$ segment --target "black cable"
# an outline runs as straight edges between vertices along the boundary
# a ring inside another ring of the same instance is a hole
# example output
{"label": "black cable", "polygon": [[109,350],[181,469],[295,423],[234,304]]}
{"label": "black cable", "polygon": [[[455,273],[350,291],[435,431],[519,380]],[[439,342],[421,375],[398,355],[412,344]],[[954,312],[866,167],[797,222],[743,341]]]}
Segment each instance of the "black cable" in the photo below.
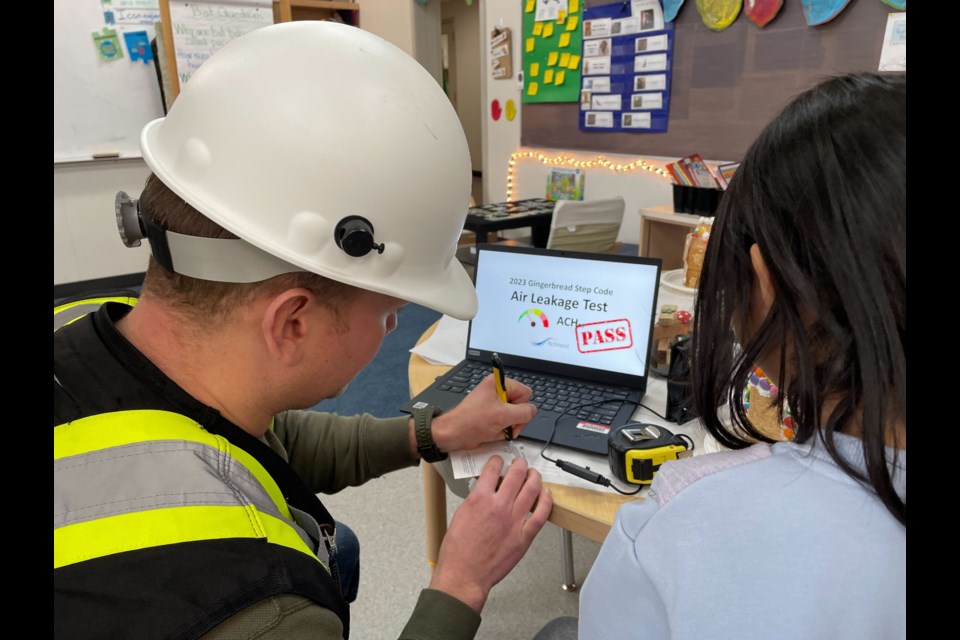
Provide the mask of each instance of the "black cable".
{"label": "black cable", "polygon": [[695,448],[695,443],[689,435],[682,433],[677,433],[676,436],[687,441],[689,444],[689,451],[693,451]]}
{"label": "black cable", "polygon": [[669,421],[667,418],[651,408],[642,403],[639,403],[639,406],[646,409],[658,417],[665,421]]}
{"label": "black cable", "polygon": [[610,398],[574,406],[567,409],[557,415],[554,420],[550,435],[542,447],[540,453],[541,457],[553,463],[562,470],[590,482],[611,488],[619,494],[628,496],[635,495],[643,489],[642,485],[632,492],[623,491],[613,484],[610,479],[587,468],[559,459],[554,459],[546,456],[545,451],[552,442],[560,418],[572,411],[577,411],[582,408],[610,402]]}

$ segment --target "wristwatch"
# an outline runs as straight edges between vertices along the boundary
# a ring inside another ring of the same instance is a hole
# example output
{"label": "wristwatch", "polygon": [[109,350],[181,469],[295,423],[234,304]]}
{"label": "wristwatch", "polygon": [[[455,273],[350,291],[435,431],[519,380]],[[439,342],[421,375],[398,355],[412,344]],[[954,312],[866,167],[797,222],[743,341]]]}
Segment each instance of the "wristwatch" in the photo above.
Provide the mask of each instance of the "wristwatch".
{"label": "wristwatch", "polygon": [[417,449],[423,460],[432,463],[448,459],[448,454],[439,449],[433,439],[431,428],[431,424],[432,418],[442,414],[441,410],[435,406],[427,405],[427,406],[413,410],[413,415],[415,434]]}

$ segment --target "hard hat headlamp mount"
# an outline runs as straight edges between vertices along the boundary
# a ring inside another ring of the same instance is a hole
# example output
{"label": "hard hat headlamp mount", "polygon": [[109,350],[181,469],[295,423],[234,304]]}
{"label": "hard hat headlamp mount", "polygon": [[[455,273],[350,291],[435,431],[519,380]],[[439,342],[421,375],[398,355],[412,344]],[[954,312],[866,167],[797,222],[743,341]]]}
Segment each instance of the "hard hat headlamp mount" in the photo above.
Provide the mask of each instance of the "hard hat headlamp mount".
{"label": "hard hat headlamp mount", "polygon": [[142,238],[147,238],[154,258],[166,269],[171,272],[175,272],[165,230],[156,223],[138,198],[133,198],[123,191],[116,194],[115,207],[118,229],[122,240],[127,247],[140,247]]}
{"label": "hard hat headlamp mount", "polygon": [[351,215],[340,220],[334,229],[334,238],[338,247],[352,257],[361,257],[368,254],[372,250],[376,249],[379,254],[383,253],[385,247],[383,243],[377,244],[374,239],[374,230],[372,224],[365,218],[355,215]]}

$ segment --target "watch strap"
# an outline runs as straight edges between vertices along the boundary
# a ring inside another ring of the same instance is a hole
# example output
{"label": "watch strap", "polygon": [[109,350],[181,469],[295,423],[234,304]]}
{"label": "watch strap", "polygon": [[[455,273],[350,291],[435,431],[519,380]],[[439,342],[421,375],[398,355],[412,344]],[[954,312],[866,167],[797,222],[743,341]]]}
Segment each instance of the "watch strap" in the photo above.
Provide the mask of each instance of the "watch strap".
{"label": "watch strap", "polygon": [[414,429],[417,449],[423,460],[433,463],[448,459],[448,454],[438,448],[432,437],[432,418],[441,414],[440,408],[430,405],[413,410]]}

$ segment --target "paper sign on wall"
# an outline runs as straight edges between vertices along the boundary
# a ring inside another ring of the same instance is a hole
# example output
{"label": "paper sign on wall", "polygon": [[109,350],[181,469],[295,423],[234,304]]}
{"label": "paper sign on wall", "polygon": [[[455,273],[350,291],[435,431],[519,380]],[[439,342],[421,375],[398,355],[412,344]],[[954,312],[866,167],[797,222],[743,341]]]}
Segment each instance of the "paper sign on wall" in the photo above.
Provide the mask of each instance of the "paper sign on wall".
{"label": "paper sign on wall", "polygon": [[512,75],[512,38],[510,28],[496,28],[491,32],[490,41],[491,71],[493,79],[510,79]]}

